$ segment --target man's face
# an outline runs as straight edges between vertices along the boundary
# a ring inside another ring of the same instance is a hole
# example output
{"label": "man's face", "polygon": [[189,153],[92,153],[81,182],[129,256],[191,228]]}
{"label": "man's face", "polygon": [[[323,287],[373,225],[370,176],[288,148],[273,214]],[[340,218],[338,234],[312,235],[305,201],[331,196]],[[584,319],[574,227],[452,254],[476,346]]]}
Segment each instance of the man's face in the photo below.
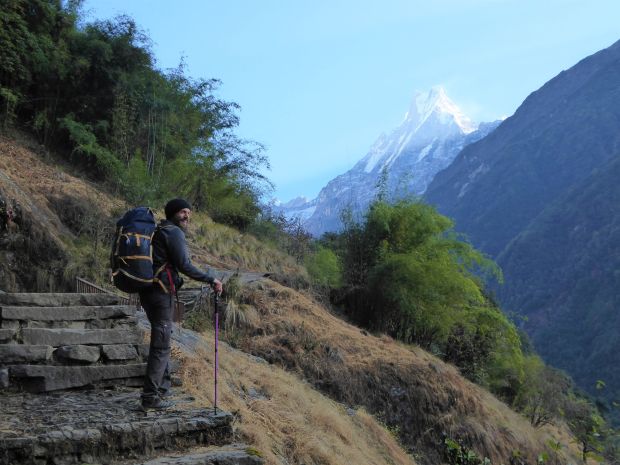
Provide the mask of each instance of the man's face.
{"label": "man's face", "polygon": [[186,230],[189,224],[190,216],[192,211],[188,208],[184,208],[176,213],[173,218],[173,223],[185,230]]}

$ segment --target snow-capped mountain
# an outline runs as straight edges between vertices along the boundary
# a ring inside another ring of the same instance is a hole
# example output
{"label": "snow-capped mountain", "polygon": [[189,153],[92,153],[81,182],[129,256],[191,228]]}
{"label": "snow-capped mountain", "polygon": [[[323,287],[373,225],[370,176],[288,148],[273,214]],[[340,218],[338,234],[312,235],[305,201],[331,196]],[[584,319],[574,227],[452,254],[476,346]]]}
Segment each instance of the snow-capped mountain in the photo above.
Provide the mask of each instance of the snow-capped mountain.
{"label": "snow-capped mountain", "polygon": [[327,231],[338,231],[342,226],[340,217],[342,209],[351,208],[353,215],[362,213],[377,195],[378,183],[382,185],[388,198],[393,199],[421,195],[438,172],[450,164],[463,147],[483,137],[494,129],[499,123],[474,124],[449,98],[442,87],[436,86],[426,93],[418,93],[414,98],[401,125],[389,135],[382,134],[367,153],[352,169],[330,181],[312,201],[304,201],[299,197],[277,208],[289,217],[300,217],[308,231],[317,236]]}

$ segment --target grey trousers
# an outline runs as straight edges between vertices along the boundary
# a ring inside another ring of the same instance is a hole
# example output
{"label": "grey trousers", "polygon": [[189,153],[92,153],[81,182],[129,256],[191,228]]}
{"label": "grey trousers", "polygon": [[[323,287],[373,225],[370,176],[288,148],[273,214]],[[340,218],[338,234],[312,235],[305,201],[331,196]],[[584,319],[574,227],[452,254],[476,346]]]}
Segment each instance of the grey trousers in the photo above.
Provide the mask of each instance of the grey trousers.
{"label": "grey trousers", "polygon": [[139,292],[140,300],[151,325],[151,336],[149,353],[142,397],[142,402],[151,402],[167,392],[170,388],[170,379],[169,364],[171,349],[171,343],[173,308],[171,296],[154,287]]}

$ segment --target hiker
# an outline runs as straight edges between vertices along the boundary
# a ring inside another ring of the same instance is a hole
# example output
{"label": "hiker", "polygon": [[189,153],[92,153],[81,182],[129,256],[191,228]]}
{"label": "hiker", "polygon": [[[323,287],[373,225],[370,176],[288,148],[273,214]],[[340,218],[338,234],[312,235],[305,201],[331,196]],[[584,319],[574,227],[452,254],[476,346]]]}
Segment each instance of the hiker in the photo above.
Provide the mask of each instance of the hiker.
{"label": "hiker", "polygon": [[154,281],[152,286],[139,291],[140,300],[151,325],[151,340],[144,386],[141,398],[143,409],[165,409],[171,406],[171,402],[164,400],[170,393],[170,379],[169,366],[173,311],[173,298],[183,282],[179,272],[193,279],[210,284],[218,295],[223,289],[221,282],[191,264],[184,233],[187,229],[191,213],[191,206],[186,200],[178,198],[169,201],[165,207],[166,219],[161,221],[153,237],[152,250]]}

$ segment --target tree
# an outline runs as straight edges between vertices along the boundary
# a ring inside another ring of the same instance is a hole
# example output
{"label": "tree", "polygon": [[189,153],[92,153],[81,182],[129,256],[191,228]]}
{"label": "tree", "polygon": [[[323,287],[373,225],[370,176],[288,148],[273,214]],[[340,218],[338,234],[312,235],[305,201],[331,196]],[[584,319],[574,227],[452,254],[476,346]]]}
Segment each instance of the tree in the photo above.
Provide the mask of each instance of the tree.
{"label": "tree", "polygon": [[520,391],[514,403],[515,407],[525,415],[533,426],[538,428],[550,423],[561,417],[565,401],[570,391],[570,381],[566,375],[551,367],[546,366],[542,360],[537,355],[530,355],[525,358],[524,371],[525,375]]}
{"label": "tree", "polygon": [[315,284],[327,288],[338,288],[341,284],[341,267],[338,258],[332,250],[319,246],[318,250],[314,253],[307,257],[305,264],[309,274]]}
{"label": "tree", "polygon": [[581,447],[582,459],[585,465],[589,456],[598,461],[602,461],[600,455],[603,445],[603,439],[606,428],[605,422],[596,409],[596,407],[585,399],[573,395],[566,399],[564,407],[564,414],[569,427],[578,440]]}

